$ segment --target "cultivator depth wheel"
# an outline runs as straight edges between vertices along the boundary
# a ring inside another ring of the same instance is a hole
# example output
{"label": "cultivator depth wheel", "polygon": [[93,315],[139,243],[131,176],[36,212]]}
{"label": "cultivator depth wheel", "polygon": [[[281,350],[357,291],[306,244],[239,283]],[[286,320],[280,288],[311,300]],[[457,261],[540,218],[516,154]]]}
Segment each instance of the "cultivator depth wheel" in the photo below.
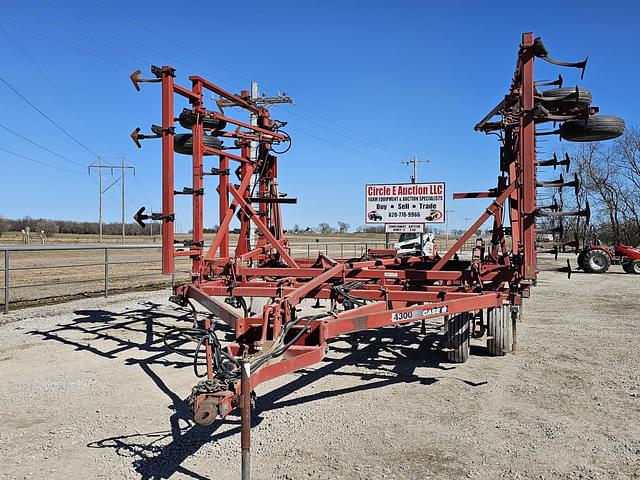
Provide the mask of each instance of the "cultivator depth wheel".
{"label": "cultivator depth wheel", "polygon": [[447,355],[448,361],[454,363],[463,363],[468,360],[470,352],[470,343],[472,319],[472,315],[468,312],[464,312],[450,317],[446,321],[446,325]]}
{"label": "cultivator depth wheel", "polygon": [[502,356],[511,351],[512,341],[512,324],[510,306],[503,306],[487,310],[487,348],[491,356]]}

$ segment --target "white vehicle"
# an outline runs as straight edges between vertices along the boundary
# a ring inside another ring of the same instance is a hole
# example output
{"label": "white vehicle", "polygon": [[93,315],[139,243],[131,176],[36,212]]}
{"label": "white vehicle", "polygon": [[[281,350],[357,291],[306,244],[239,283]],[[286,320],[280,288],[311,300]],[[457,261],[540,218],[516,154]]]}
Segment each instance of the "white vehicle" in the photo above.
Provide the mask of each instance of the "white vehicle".
{"label": "white vehicle", "polygon": [[[421,255],[424,256],[430,257],[434,256],[435,247],[434,244],[434,233],[428,233],[421,234],[417,233],[404,233],[401,234],[398,242],[394,244],[394,248],[397,250],[399,255],[420,255],[420,250],[422,251]],[[420,248],[420,240],[422,237],[422,248]]]}

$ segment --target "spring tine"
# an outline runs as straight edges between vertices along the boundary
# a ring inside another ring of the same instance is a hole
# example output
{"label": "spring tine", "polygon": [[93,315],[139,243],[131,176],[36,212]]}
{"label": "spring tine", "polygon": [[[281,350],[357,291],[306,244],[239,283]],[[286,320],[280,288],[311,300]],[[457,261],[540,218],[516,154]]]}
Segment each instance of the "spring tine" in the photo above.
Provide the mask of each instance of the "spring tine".
{"label": "spring tine", "polygon": [[161,138],[161,128],[159,132],[157,126],[153,125],[151,128],[154,133],[153,135],[142,134],[140,133],[141,129],[140,127],[135,128],[131,133],[130,136],[138,148],[142,147],[140,140],[156,138]]}
{"label": "spring tine", "polygon": [[146,224],[145,225],[144,220],[146,220],[150,218],[149,216],[144,214],[145,208],[143,205],[134,215],[133,218],[136,223],[142,228],[145,228]]}
{"label": "spring tine", "polygon": [[545,187],[543,188],[552,187],[561,187],[565,185],[564,179],[562,174],[561,174],[559,179],[555,180],[545,181],[537,181],[536,183],[536,187]]}
{"label": "spring tine", "polygon": [[538,228],[537,227],[536,232],[542,234],[558,234],[563,237],[564,231],[563,227],[564,226],[560,225],[556,227],[546,228]]}
{"label": "spring tine", "polygon": [[568,153],[565,153],[565,159],[556,163],[558,164],[556,165],[565,166],[565,173],[568,173],[570,167],[571,161],[569,156]]}
{"label": "spring tine", "polygon": [[535,87],[536,86],[557,86],[561,88],[563,84],[563,78],[559,73],[558,78],[558,79],[550,81],[538,81],[534,82]]}
{"label": "spring tine", "polygon": [[588,60],[587,56],[583,61],[575,62],[569,62],[557,60],[552,58],[548,56],[549,53],[542,40],[539,36],[534,40],[533,49],[533,54],[537,57],[551,64],[555,65],[568,67],[579,68],[582,70],[581,75],[581,79],[583,78],[586,67]]}
{"label": "spring tine", "polygon": [[137,127],[131,132],[130,136],[138,148],[141,148],[142,146],[139,140],[140,140],[140,135],[139,133],[141,129],[139,128],[141,127]]}
{"label": "spring tine", "polygon": [[554,153],[552,158],[547,160],[536,160],[535,164],[537,165],[535,166],[553,166],[555,171],[558,161],[556,153]]}
{"label": "spring tine", "polygon": [[564,217],[573,216],[584,217],[587,219],[587,223],[589,223],[591,213],[589,205],[587,201],[585,209],[581,210],[571,211],[561,211],[557,210],[553,211],[549,211],[537,209],[535,214],[542,217]]}
{"label": "spring tine", "polygon": [[149,79],[144,78],[139,75],[142,73],[139,69],[135,71],[129,76],[129,77],[134,86],[137,91],[141,91],[141,89],[139,83],[147,82],[148,83],[154,83],[161,82],[161,78]]}

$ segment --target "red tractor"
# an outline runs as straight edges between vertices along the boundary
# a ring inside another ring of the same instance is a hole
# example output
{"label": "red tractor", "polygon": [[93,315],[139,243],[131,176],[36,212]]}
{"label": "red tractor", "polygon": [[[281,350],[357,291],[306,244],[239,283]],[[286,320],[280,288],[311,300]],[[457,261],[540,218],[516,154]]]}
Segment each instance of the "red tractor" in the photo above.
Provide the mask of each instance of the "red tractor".
{"label": "red tractor", "polygon": [[591,273],[605,273],[613,263],[614,265],[621,264],[626,273],[640,274],[640,249],[621,244],[617,244],[613,251],[609,248],[599,245],[593,245],[586,248],[579,253],[577,261],[578,265],[584,272]]}

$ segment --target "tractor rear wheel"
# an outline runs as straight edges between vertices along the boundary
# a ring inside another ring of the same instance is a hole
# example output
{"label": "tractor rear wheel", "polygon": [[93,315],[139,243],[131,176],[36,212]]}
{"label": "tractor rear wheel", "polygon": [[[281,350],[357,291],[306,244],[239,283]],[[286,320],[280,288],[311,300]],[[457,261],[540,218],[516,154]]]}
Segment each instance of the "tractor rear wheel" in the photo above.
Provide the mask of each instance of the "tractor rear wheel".
{"label": "tractor rear wheel", "polygon": [[604,273],[608,270],[611,264],[610,259],[607,253],[602,250],[598,249],[591,249],[586,251],[583,262],[587,268],[584,270],[593,273],[598,273],[596,274]]}
{"label": "tractor rear wheel", "polygon": [[470,332],[472,316],[469,312],[465,312],[451,316],[446,321],[446,338],[448,350],[447,355],[448,361],[452,363],[463,363],[468,360],[470,352],[470,340],[471,332]]}
{"label": "tractor rear wheel", "polygon": [[512,324],[510,306],[503,306],[487,310],[487,348],[491,356],[503,356],[511,350],[511,336]]}
{"label": "tractor rear wheel", "polygon": [[580,269],[581,269],[586,272],[587,272],[587,268],[585,265],[584,261],[585,251],[581,251],[578,255],[577,259],[577,263]]}

